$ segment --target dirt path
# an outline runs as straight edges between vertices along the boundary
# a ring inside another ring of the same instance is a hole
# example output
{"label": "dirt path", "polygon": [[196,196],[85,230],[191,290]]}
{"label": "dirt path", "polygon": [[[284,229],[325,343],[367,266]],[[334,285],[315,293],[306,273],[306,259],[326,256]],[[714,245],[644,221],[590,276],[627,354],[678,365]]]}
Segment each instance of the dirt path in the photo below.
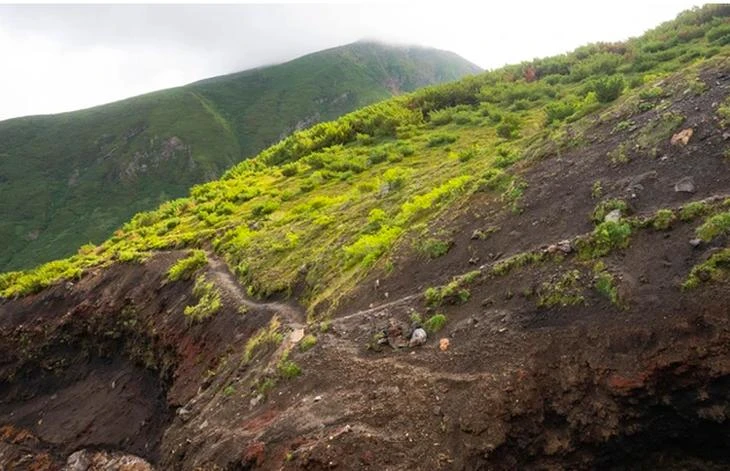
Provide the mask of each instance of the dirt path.
{"label": "dirt path", "polygon": [[226,290],[234,299],[239,304],[251,309],[263,310],[273,312],[280,315],[292,328],[297,329],[304,328],[306,321],[306,317],[303,309],[289,304],[278,302],[258,302],[251,299],[247,296],[243,288],[238,282],[223,261],[212,253],[207,253],[210,269],[210,273],[214,278],[216,284]]}

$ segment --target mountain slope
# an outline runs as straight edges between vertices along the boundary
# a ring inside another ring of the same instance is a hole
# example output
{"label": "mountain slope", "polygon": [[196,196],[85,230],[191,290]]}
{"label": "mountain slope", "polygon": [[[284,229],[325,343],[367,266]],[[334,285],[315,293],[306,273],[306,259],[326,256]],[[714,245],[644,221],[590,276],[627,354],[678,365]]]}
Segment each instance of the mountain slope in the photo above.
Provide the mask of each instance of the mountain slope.
{"label": "mountain slope", "polygon": [[730,120],[730,7],[710,6],[682,13],[677,19],[626,43],[588,45],[566,55],[532,61],[378,103],[296,134],[231,169],[221,180],[194,187],[189,196],[136,216],[103,245],[82,247],[75,257],[0,277],[0,336],[0,448],[8,468],[33,460],[38,469],[78,458],[104,461],[140,458],[109,456],[112,451],[142,456],[160,469],[649,469],[728,469],[730,430],[730,307],[727,302],[730,277],[730,162],[727,149]]}
{"label": "mountain slope", "polygon": [[319,52],[285,63],[207,80],[179,88],[157,92],[82,111],[50,116],[34,116],[0,122],[0,257],[0,269],[17,269],[66,255],[85,242],[100,242],[134,213],[151,208],[168,199],[182,196],[191,185],[216,178],[223,170],[284,137],[293,130],[336,117],[366,104],[426,85],[454,80],[479,69],[452,53],[425,48],[392,46],[363,42]]}

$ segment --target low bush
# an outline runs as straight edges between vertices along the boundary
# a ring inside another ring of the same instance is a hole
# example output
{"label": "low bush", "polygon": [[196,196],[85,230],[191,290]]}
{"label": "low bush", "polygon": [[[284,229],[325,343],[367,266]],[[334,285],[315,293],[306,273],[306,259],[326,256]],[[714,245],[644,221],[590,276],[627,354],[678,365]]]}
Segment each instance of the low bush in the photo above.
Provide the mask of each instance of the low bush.
{"label": "low bush", "polygon": [[207,256],[203,250],[194,249],[190,251],[189,255],[187,257],[179,259],[176,263],[171,266],[167,273],[167,277],[169,281],[186,280],[191,279],[194,273],[207,264]]}

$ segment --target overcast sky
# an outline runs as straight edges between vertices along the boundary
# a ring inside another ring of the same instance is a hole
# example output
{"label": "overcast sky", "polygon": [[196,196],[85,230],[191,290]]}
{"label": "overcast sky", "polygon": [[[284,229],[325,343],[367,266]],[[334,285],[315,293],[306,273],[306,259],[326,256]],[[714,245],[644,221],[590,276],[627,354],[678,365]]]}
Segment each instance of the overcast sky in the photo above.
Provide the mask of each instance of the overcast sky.
{"label": "overcast sky", "polygon": [[620,40],[639,35],[696,3],[691,1],[633,2],[489,2],[485,0],[471,4],[448,1],[440,2],[308,5],[304,4],[272,5],[0,5],[0,120],[23,115],[53,113],[83,108],[238,70],[285,61],[304,54],[366,38],[429,46],[453,51],[485,69],[568,51],[587,42]]}

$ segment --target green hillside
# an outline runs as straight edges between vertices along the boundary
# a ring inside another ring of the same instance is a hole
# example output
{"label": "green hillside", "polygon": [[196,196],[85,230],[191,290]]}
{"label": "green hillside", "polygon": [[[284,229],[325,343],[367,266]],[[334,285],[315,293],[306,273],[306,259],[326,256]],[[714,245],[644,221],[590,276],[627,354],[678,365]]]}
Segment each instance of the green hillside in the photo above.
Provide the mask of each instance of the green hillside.
{"label": "green hillside", "polygon": [[69,255],[82,243],[102,241],[136,212],[150,209],[167,200],[184,195],[192,185],[219,177],[223,171],[297,129],[334,118],[359,107],[425,85],[453,80],[479,69],[452,53],[430,49],[397,47],[361,42],[312,54],[287,63],[224,76],[173,89],[161,91],[86,110],[49,116],[36,116],[0,121],[0,269],[25,268],[51,259]]}
{"label": "green hillside", "polygon": [[[433,226],[439,215],[478,192],[518,216],[527,184],[518,170],[549,156],[586,144],[584,130],[603,121],[616,121],[614,133],[634,126],[632,116],[651,111],[655,116],[631,142],[623,142],[605,156],[617,166],[630,160],[629,154],[638,150],[655,159],[658,145],[682,124],[682,117],[667,111],[669,95],[702,93],[705,87],[698,77],[699,68],[710,62],[721,64],[728,56],[730,40],[729,7],[712,6],[687,12],[638,38],[621,43],[598,43],[579,48],[571,53],[511,66],[368,106],[338,119],[295,134],[228,171],[221,180],[193,187],[189,197],[164,203],[156,211],[140,213],[102,245],[85,245],[73,258],[48,264],[30,272],[6,274],[0,281],[0,292],[5,298],[34,291],[61,278],[78,277],[91,267],[116,261],[141,261],[154,250],[187,247],[210,247],[223,257],[251,294],[261,296],[295,292],[311,314],[329,311],[373,269],[388,273],[397,263],[388,257],[396,250],[411,247],[429,257],[438,257],[449,245]],[[609,251],[615,241],[589,240],[587,251]],[[626,227],[600,227],[596,237],[624,237],[611,231]],[[224,137],[234,134],[223,124],[215,131]],[[237,144],[230,143],[219,152],[234,154]],[[113,194],[103,190],[104,198],[113,198]]]}

